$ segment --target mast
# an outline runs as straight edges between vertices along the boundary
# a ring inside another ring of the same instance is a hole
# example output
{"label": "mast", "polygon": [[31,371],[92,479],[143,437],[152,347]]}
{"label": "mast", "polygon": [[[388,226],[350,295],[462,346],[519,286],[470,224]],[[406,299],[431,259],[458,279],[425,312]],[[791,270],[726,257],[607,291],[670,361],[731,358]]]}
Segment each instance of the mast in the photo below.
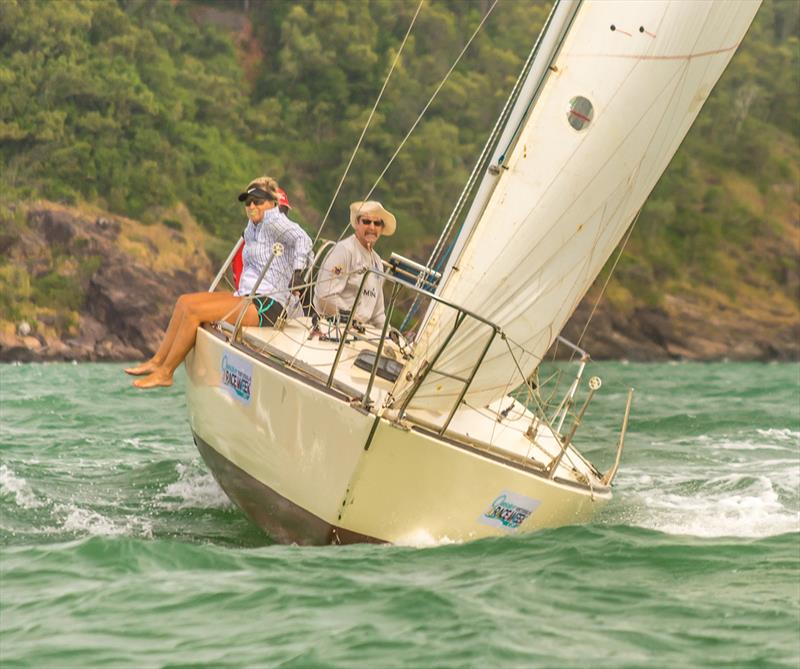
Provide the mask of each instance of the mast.
{"label": "mast", "polygon": [[[516,142],[522,125],[533,105],[546,77],[550,73],[549,68],[577,11],[582,0],[556,0],[537,40],[527,59],[517,84],[511,94],[507,105],[512,102],[510,111],[504,108],[475,168],[475,172],[483,167],[485,171],[446,263],[437,292],[441,290],[479,218],[483,212],[497,184],[500,170],[505,168],[505,161]],[[473,172],[436,247],[441,247],[450,227],[457,217],[464,200],[468,198],[473,185]],[[483,154],[489,151],[493,144],[494,148],[490,161],[486,162]],[[436,248],[427,266],[432,266],[433,257],[436,253]]]}

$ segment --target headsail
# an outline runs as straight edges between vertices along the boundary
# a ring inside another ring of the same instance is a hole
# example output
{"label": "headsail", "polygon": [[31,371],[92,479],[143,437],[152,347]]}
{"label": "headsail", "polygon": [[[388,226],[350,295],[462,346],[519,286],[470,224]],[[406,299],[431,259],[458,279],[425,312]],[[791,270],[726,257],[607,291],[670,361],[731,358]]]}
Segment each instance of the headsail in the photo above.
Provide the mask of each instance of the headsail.
{"label": "headsail", "polygon": [[[745,34],[761,0],[584,0],[570,17],[571,24],[541,86],[536,99],[508,154],[491,190],[473,228],[466,233],[438,295],[499,325],[504,335],[491,341],[480,368],[470,383],[466,400],[481,407],[521,384],[532,373],[596,277],[660,177]],[[486,325],[467,318],[421,383],[421,372],[431,361],[454,326],[455,312],[440,305],[433,307],[419,336],[415,356],[395,388],[394,397],[401,399],[414,391],[410,407],[448,409],[459,396],[470,373],[485,350],[492,334]]]}

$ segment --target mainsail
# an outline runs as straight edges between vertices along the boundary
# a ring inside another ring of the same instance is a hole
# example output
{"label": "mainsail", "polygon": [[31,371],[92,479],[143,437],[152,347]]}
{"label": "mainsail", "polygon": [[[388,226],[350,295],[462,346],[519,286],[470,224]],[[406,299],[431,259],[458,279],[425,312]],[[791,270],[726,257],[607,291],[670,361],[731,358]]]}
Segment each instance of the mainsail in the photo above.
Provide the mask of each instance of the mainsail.
{"label": "mainsail", "polygon": [[[586,0],[566,3],[561,22],[551,22],[547,30],[560,32],[551,52],[542,54],[546,66],[532,67],[525,89],[532,98],[516,103],[524,112],[523,122],[506,130],[514,138],[505,151],[502,164],[486,176],[473,205],[474,224],[464,228],[437,295],[500,326],[502,335],[493,337],[488,325],[467,317],[452,335],[458,314],[442,304],[433,306],[417,339],[415,358],[400,377],[392,395],[400,401],[411,397],[409,409],[449,409],[468,384],[465,400],[482,407],[523,383],[533,372],[604,265],[667,166],[745,34],[761,0]],[[447,337],[451,339],[439,358],[435,359]],[[482,363],[473,379],[470,375],[480,359]]]}

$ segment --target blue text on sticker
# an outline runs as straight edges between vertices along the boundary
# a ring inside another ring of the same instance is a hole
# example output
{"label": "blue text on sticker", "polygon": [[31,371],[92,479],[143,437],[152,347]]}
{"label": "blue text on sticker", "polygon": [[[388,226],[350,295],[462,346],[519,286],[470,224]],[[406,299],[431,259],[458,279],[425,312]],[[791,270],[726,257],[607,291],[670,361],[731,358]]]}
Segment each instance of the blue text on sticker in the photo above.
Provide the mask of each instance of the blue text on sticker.
{"label": "blue text on sticker", "polygon": [[251,398],[252,384],[252,364],[236,356],[226,354],[222,356],[221,365],[221,378],[222,384],[234,398],[248,404]]}
{"label": "blue text on sticker", "polygon": [[509,531],[515,531],[528,519],[536,508],[540,505],[540,501],[509,491],[502,491],[492,502],[490,508],[477,520],[481,523]]}

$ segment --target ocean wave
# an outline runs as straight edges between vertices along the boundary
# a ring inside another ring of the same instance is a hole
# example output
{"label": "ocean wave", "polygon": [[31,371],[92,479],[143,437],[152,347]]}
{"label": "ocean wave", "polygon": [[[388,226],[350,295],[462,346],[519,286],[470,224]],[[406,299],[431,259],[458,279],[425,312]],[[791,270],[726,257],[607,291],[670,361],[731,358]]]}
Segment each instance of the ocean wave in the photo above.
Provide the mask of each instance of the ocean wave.
{"label": "ocean wave", "polygon": [[153,539],[153,530],[151,520],[135,517],[124,517],[122,522],[113,520],[96,511],[89,510],[73,505],[56,505],[54,511],[64,516],[60,530],[80,534],[86,534],[94,536],[136,536],[149,539]]}
{"label": "ocean wave", "polygon": [[4,496],[13,496],[17,506],[26,509],[31,509],[41,507],[43,503],[30,488],[30,487],[25,479],[17,475],[6,465],[0,465],[0,493]]}

